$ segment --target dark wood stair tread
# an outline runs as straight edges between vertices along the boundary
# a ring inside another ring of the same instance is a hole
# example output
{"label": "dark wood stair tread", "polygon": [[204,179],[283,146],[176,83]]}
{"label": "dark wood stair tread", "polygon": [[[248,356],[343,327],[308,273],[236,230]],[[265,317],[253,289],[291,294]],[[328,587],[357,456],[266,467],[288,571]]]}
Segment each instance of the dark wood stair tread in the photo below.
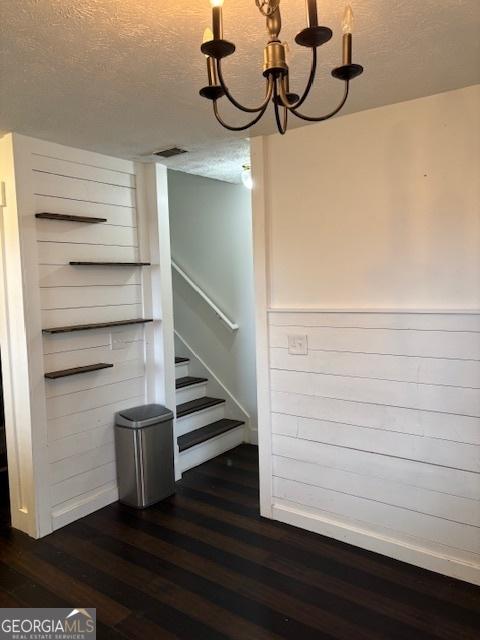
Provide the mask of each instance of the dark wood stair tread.
{"label": "dark wood stair tread", "polygon": [[184,451],[192,447],[207,441],[226,432],[244,424],[244,422],[230,419],[222,419],[186,434],[179,436],[177,440],[180,452]]}
{"label": "dark wood stair tread", "polygon": [[111,266],[128,267],[132,267],[151,266],[151,262],[122,262],[88,261],[71,261],[68,263],[72,266]]}
{"label": "dark wood stair tread", "polygon": [[185,357],[176,356],[175,359],[175,364],[181,364],[189,362],[190,360],[189,358]]}
{"label": "dark wood stair tread", "polygon": [[212,407],[221,404],[226,403],[224,399],[215,398],[206,396],[177,405],[176,410],[176,417],[180,418],[198,411]]}
{"label": "dark wood stair tread", "polygon": [[61,370],[45,373],[45,378],[54,380],[75,375],[80,374],[88,373],[105,369],[114,367],[114,365],[110,363],[98,363],[94,364]]}
{"label": "dark wood stair tread", "polygon": [[188,376],[176,379],[176,390],[181,389],[201,383],[208,382],[207,378]]}
{"label": "dark wood stair tread", "polygon": [[64,221],[81,222],[94,224],[99,223],[103,223],[108,222],[106,218],[84,216],[65,214],[60,214],[45,212],[41,213],[38,213],[34,216],[39,219],[44,219]]}
{"label": "dark wood stair tread", "polygon": [[143,324],[153,322],[153,319],[143,319],[139,318],[135,319],[116,321],[88,324],[48,328],[41,330],[45,334],[55,334],[79,331],[91,330],[111,327],[132,325],[139,324]]}

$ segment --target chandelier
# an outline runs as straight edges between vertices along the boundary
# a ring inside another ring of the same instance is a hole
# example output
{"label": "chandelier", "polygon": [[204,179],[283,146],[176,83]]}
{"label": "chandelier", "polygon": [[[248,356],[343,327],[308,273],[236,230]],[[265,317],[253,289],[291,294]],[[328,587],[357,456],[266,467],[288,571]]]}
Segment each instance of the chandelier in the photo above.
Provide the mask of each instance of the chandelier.
{"label": "chandelier", "polygon": [[[317,5],[316,0],[306,0],[307,27],[298,33],[295,40],[298,45],[311,49],[311,67],[309,76],[304,92],[300,96],[290,91],[289,67],[287,63],[287,44],[280,41],[279,37],[282,25],[280,10],[280,0],[254,0],[260,12],[266,19],[268,38],[264,51],[263,75],[266,80],[265,95],[260,105],[256,107],[246,107],[234,98],[227,86],[223,76],[222,60],[235,52],[235,45],[223,38],[223,24],[222,9],[224,0],[209,0],[212,7],[212,30],[206,29],[201,50],[207,60],[208,84],[200,90],[200,95],[212,102],[215,117],[222,126],[231,131],[243,131],[256,124],[263,116],[272,100],[278,131],[283,135],[287,129],[289,112],[300,119],[311,122],[317,122],[327,120],[339,112],[347,101],[350,81],[364,72],[361,65],[352,63],[352,37],[353,15],[351,7],[347,4],[343,21],[343,56],[342,65],[333,69],[331,73],[333,77],[344,82],[343,96],[338,106],[332,111],[320,116],[310,116],[298,111],[308,97],[316,76],[317,66],[317,48],[330,40],[333,34],[331,28],[318,25]],[[218,101],[225,96],[237,109],[250,114],[255,114],[252,120],[245,125],[237,126],[228,125],[219,114]]]}

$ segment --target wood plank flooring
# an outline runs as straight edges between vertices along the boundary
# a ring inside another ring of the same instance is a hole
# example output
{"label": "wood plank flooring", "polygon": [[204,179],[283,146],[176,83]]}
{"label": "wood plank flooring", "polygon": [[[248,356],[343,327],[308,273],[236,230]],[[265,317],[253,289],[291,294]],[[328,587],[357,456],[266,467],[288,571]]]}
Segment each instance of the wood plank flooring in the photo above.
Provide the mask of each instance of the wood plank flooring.
{"label": "wood plank flooring", "polygon": [[400,640],[413,639],[478,640],[480,632],[480,588],[456,581],[335,541],[261,518],[258,514],[257,448],[245,445],[185,473],[175,496],[148,510],[137,512],[116,503],[37,542],[4,527],[0,533],[0,607],[27,606],[97,607],[98,638],[214,640],[228,639],[241,640],[291,639],[298,640]]}

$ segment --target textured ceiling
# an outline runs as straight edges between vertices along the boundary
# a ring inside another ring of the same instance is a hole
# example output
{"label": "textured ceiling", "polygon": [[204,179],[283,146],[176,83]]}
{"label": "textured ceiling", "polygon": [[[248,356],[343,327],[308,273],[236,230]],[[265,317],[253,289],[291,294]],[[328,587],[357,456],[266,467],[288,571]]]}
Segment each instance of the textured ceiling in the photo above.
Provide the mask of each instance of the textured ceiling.
{"label": "textured ceiling", "polygon": [[[198,50],[202,34],[210,19],[209,0],[0,0],[0,132],[12,130],[41,138],[122,157],[147,157],[153,150],[178,144],[192,152],[167,163],[174,168],[234,181],[249,151],[244,135],[226,132],[214,121],[209,104],[198,96],[198,89],[205,84],[205,60]],[[480,0],[352,0],[357,25],[354,41],[355,60],[365,65],[367,73],[355,82],[346,113],[423,96],[480,82]],[[252,0],[224,0],[225,36],[237,43],[237,54],[225,62],[225,72],[234,93],[245,102],[256,103],[263,89],[260,73],[265,27]],[[342,0],[318,0],[321,22],[334,28],[335,38],[320,50],[320,82],[304,111],[314,114],[331,106],[338,98],[342,87],[328,75],[330,68],[340,62],[340,22],[343,9]],[[291,43],[292,90],[301,90],[309,66],[307,51],[292,45],[294,34],[304,26],[304,0],[282,0],[283,38]],[[248,134],[271,133],[274,127],[271,114]],[[239,124],[243,117],[226,106],[223,114]]]}

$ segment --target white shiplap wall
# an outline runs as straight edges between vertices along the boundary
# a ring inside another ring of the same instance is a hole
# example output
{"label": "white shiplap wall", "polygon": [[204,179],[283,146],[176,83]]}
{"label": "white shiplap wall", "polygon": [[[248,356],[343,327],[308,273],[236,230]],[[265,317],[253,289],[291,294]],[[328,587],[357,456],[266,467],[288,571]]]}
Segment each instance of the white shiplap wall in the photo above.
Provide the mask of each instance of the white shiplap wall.
{"label": "white shiplap wall", "polygon": [[[371,313],[287,312],[269,313],[269,341],[271,398],[273,515],[279,519],[308,528],[472,581],[480,581],[480,313]],[[307,335],[308,355],[291,355],[288,349],[288,335]]]}
{"label": "white shiplap wall", "polygon": [[[113,424],[115,411],[148,401],[175,407],[175,380],[167,172],[164,166],[135,163],[39,140],[13,133],[0,138],[0,247],[0,337],[4,372],[12,526],[38,538],[117,499]],[[51,335],[42,333],[43,328],[141,318],[153,318],[153,323]],[[46,380],[44,373],[99,362],[111,363],[113,368],[57,380]],[[43,212],[106,218],[106,223],[97,224],[39,219],[34,214]],[[152,262],[151,267],[72,266],[69,261]]]}
{"label": "white shiplap wall", "polygon": [[[136,261],[140,259],[136,196],[136,177],[133,163],[122,162],[120,171],[98,164],[98,155],[94,164],[46,155],[32,153],[32,171],[35,211],[102,217],[107,218],[107,223],[93,224],[36,219],[42,325],[48,327],[118,320],[143,317],[142,269],[130,267],[75,267],[68,264],[70,260],[99,261]],[[42,336],[45,372],[101,362],[113,363],[112,369],[45,382],[52,529],[55,529],[117,498],[113,421],[115,411],[145,402],[145,330],[143,326],[127,327]]]}

